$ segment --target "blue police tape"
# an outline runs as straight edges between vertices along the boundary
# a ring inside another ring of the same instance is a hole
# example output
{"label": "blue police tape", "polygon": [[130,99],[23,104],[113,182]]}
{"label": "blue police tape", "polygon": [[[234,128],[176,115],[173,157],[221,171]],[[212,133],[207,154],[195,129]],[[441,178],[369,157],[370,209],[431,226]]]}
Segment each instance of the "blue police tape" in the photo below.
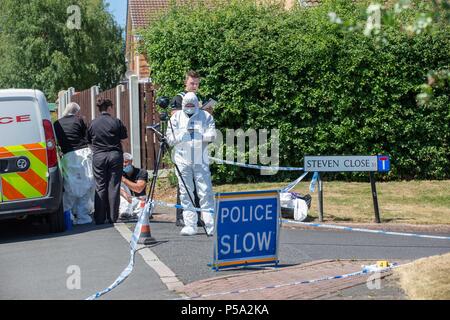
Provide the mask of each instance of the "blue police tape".
{"label": "blue police tape", "polygon": [[301,222],[282,219],[283,223],[303,225],[305,226],[323,228],[335,229],[347,231],[363,232],[370,233],[388,235],[403,236],[434,239],[446,240],[450,240],[450,237],[442,236],[425,235],[421,234],[407,233],[392,232],[381,230],[375,230],[358,228],[354,228],[334,225],[321,224]]}
{"label": "blue police tape", "polygon": [[313,175],[310,185],[310,192],[314,192],[315,190],[315,186],[317,182],[319,176],[318,172],[315,172]]}
{"label": "blue police tape", "polygon": [[260,291],[270,289],[276,289],[284,287],[291,286],[309,284],[325,281],[347,278],[360,275],[364,275],[372,273],[384,273],[400,266],[396,263],[392,263],[389,267],[383,268],[378,267],[377,265],[363,266],[363,270],[355,272],[342,275],[330,276],[312,280],[306,280],[298,281],[277,285],[272,285],[256,288],[236,290],[232,291],[208,294],[182,298],[176,299],[174,300],[187,300],[203,298],[209,298],[215,296],[246,293],[256,291]]}
{"label": "blue police tape", "polygon": [[220,164],[226,164],[233,165],[241,167],[271,171],[304,171],[304,168],[296,167],[278,167],[264,166],[247,164],[230,161],[220,159],[212,157],[208,158]]}
{"label": "blue police tape", "polygon": [[[159,201],[153,201],[154,204],[161,206],[179,209],[194,211],[201,212],[206,210],[201,209],[202,208],[189,207],[185,207],[181,205],[175,204],[170,204],[165,202]],[[291,190],[306,177],[309,172],[305,172],[304,174],[284,188],[280,190],[281,193],[285,193],[290,191]],[[214,214],[215,213],[214,209],[209,209],[211,210],[207,210],[206,211]]]}
{"label": "blue police tape", "polygon": [[154,201],[155,206],[156,205],[173,208],[187,210],[192,211],[205,212],[209,212],[214,214],[214,209],[205,210],[201,208],[190,207],[186,207],[181,205],[175,204],[170,204],[165,202],[159,201]]}
{"label": "blue police tape", "polygon": [[309,172],[306,172],[296,180],[288,185],[288,186],[280,190],[281,193],[285,193],[290,191],[291,190],[298,184],[307,176]]}
{"label": "blue police tape", "polygon": [[[274,167],[255,165],[241,163],[224,160],[218,159],[219,158],[210,157],[209,159],[221,164],[226,164],[238,166],[247,168],[260,169],[271,171],[304,171],[304,168],[296,167]],[[303,175],[293,182],[286,187],[280,190],[280,192],[288,192],[294,188],[297,184],[303,180],[303,178],[310,172],[305,172]]]}
{"label": "blue police tape", "polygon": [[[153,201],[154,204],[161,206],[179,209],[194,211],[202,212],[203,211],[209,212],[214,214],[215,213],[214,209],[206,210],[200,209],[202,208],[189,207],[185,207],[181,205],[175,204],[170,204],[165,202],[159,201]],[[282,193],[288,192],[291,190],[299,183],[304,179],[308,173],[309,172],[305,172],[304,174],[284,188],[279,191]]]}
{"label": "blue police tape", "polygon": [[135,261],[135,255],[137,247],[137,243],[139,239],[141,232],[141,228],[144,223],[144,221],[148,220],[149,215],[153,212],[154,207],[149,201],[145,207],[135,228],[130,243],[130,260],[128,265],[122,272],[116,280],[107,288],[102,291],[96,293],[87,298],[86,300],[94,300],[111,291],[122,283],[130,275],[133,270]]}

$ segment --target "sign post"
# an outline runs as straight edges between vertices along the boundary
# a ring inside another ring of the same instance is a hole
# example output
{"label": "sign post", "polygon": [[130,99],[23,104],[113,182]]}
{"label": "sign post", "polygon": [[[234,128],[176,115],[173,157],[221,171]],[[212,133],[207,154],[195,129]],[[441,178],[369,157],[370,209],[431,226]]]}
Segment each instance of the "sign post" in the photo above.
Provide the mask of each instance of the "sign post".
{"label": "sign post", "polygon": [[370,178],[371,188],[374,206],[375,216],[375,222],[377,223],[381,223],[380,215],[379,213],[378,200],[376,188],[376,184],[375,177],[373,172],[370,172]]}
{"label": "sign post", "polygon": [[375,172],[390,172],[390,157],[381,155],[383,156],[304,156],[304,164],[305,172],[317,172],[319,175],[319,220],[323,222],[323,185],[320,176],[320,172],[369,172],[376,222],[381,223],[379,208],[378,203],[378,198],[376,189]]}
{"label": "sign post", "polygon": [[319,221],[322,222],[323,222],[324,213],[323,206],[323,182],[320,173],[318,173],[318,196],[319,202],[318,200],[319,216]]}
{"label": "sign post", "polygon": [[278,250],[280,221],[280,203],[278,191],[269,191],[240,192],[236,193],[220,193],[216,194],[216,208],[214,250],[214,255],[212,267],[216,270],[233,267],[263,264],[278,264]]}

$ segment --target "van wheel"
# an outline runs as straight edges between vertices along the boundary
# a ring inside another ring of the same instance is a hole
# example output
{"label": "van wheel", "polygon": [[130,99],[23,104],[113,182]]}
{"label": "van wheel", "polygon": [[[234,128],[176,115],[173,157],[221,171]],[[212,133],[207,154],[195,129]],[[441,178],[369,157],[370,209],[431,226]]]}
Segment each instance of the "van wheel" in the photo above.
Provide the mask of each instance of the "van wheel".
{"label": "van wheel", "polygon": [[63,232],[65,231],[64,214],[64,210],[62,200],[57,211],[53,212],[48,215],[48,219],[50,227],[50,232],[53,233],[58,233]]}

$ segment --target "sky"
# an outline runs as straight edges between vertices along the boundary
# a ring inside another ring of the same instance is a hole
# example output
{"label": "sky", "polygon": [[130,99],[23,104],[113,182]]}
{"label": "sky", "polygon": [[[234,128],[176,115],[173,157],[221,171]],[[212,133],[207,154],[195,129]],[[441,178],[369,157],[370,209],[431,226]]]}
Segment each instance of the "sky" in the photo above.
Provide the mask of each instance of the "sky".
{"label": "sky", "polygon": [[127,0],[106,0],[105,2],[109,4],[109,11],[114,15],[116,20],[119,24],[120,26],[125,27],[126,23],[127,5]]}

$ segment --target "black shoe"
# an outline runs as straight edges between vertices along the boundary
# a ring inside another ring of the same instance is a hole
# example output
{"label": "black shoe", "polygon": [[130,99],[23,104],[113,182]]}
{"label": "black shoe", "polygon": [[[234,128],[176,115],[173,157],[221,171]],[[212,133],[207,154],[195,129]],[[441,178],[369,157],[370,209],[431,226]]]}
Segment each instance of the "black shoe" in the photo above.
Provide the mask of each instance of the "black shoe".
{"label": "black shoe", "polygon": [[176,222],[176,226],[179,227],[184,227],[185,225],[183,219],[177,219]]}

